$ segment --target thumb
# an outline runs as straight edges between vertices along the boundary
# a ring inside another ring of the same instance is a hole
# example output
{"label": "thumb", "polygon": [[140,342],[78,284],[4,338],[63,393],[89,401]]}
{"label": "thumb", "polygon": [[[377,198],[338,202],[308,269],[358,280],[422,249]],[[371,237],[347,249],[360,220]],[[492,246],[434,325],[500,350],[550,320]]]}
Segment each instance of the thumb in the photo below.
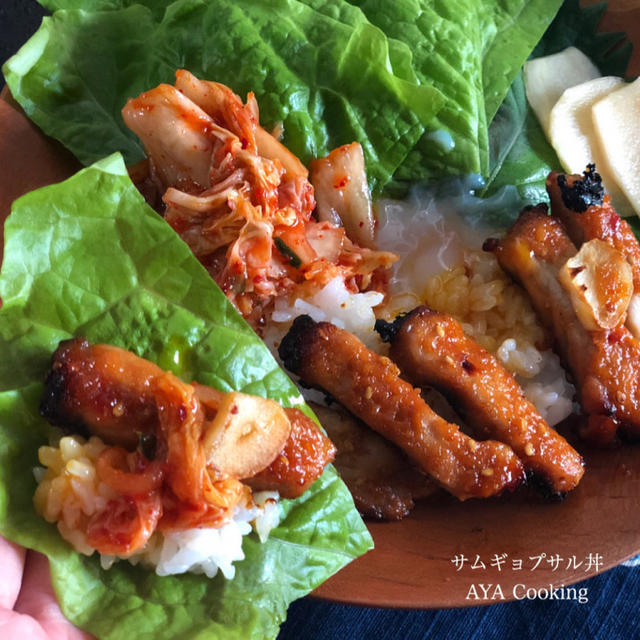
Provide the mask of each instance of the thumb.
{"label": "thumb", "polygon": [[92,640],[93,636],[78,629],[71,624],[63,614],[58,605],[57,598],[51,584],[48,558],[38,552],[28,551],[22,587],[15,609],[19,612],[33,617],[47,633],[50,640]]}

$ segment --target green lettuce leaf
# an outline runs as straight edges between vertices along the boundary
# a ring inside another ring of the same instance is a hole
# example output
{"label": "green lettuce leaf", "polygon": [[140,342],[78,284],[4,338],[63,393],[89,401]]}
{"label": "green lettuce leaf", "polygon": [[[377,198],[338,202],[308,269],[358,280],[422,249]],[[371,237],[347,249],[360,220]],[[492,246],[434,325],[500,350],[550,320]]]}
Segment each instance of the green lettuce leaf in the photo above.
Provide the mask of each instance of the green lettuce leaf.
{"label": "green lettuce leaf", "polygon": [[200,77],[220,80],[241,94],[254,90],[266,125],[284,122],[285,144],[305,162],[353,139],[363,144],[372,193],[378,197],[387,186],[387,192],[403,193],[408,183],[476,172],[486,176],[490,167],[488,125],[521,65],[556,12],[561,0],[396,0],[237,0],[40,0],[43,5],[57,13],[4,69],[10,88],[29,116],[47,133],[59,139],[86,164],[119,149],[129,164],[142,158],[141,146],[122,124],[119,111],[126,98],[172,78],[176,67],[186,67]]}
{"label": "green lettuce leaf", "polygon": [[[280,122],[284,124],[284,143],[306,163],[335,147],[358,139],[364,148],[372,191],[379,194],[444,102],[440,92],[430,85],[421,85],[393,73],[386,36],[365,19],[350,27],[297,0],[155,0],[146,0],[146,6],[136,4],[118,10],[97,12],[61,10],[43,21],[41,28],[3,68],[8,86],[29,117],[46,133],[60,140],[86,165],[109,153],[120,150],[130,165],[143,157],[142,146],[122,122],[120,111],[127,99],[162,82],[173,82],[175,69],[187,68],[201,78],[221,81],[242,95],[254,90],[260,107],[262,122],[267,126]],[[60,0],[47,4],[53,8],[71,4]],[[92,8],[104,8],[103,3],[87,3]],[[402,67],[408,69],[408,55]]]}
{"label": "green lettuce leaf", "polygon": [[516,78],[495,117],[490,129],[491,135],[491,170],[484,187],[479,194],[489,197],[509,185],[515,186],[526,204],[548,201],[545,185],[546,177],[551,170],[561,168],[558,160],[526,98],[522,71]]}
{"label": "green lettuce leaf", "polygon": [[356,557],[373,547],[371,538],[354,507],[348,491],[331,466],[302,498],[283,502],[284,518],[264,545],[252,534],[243,543],[246,559],[237,563],[235,580],[191,575],[160,577],[147,570],[119,562],[109,571],[101,570],[97,558],[78,555],[62,540],[55,527],[37,516],[31,503],[35,485],[31,470],[37,463],[37,447],[47,442],[48,427],[37,412],[43,377],[59,340],[78,335],[124,347],[161,364],[172,362],[175,373],[224,390],[237,389],[275,399],[288,406],[299,397],[298,391],[175,232],[145,204],[128,177],[121,156],[112,156],[58,185],[41,189],[18,199],[6,224],[4,262],[0,278],[0,347],[3,357],[0,362],[0,533],[18,543],[46,553],[50,559],[53,583],[63,611],[74,623],[105,639],[239,638],[274,638],[292,600],[304,595]]}
{"label": "green lettuce leaf", "polygon": [[[382,29],[388,35],[404,42],[413,49],[416,72],[421,81],[432,83],[446,98],[445,104],[395,175],[396,180],[410,182],[420,179],[432,181],[445,175],[479,173],[486,177],[489,170],[489,141],[488,126],[520,68],[548,26],[560,5],[562,0],[489,0],[481,2],[466,0],[427,1],[423,0],[398,0],[392,4],[378,0],[349,0],[362,9],[371,22]],[[444,137],[440,132],[447,132],[452,138]],[[453,142],[453,149],[442,142]]]}
{"label": "green lettuce leaf", "polygon": [[[482,41],[476,9],[477,3],[472,0],[448,0],[444,2],[426,2],[422,0],[398,0],[392,4],[374,0],[350,0],[360,7],[370,21],[391,37],[403,42],[413,50],[413,65],[421,82],[432,83],[446,98],[445,105],[430,124],[428,130],[397,172],[395,178],[401,180],[433,179],[443,175],[483,171],[486,167],[487,137],[482,80]],[[438,143],[438,138],[433,136],[433,131],[445,130],[451,137],[453,148]]]}
{"label": "green lettuce leaf", "polygon": [[[549,143],[526,99],[521,72],[512,85],[490,128],[491,150],[490,174],[481,195],[491,195],[506,185],[515,185],[526,202],[533,203],[549,201],[545,186],[546,175],[552,170],[558,170],[562,168],[554,150]],[[567,0],[563,4],[555,19],[533,52],[532,58],[556,53],[570,46],[578,47],[596,64],[602,74],[624,76],[630,59],[632,48],[624,33],[597,33],[597,26],[606,8],[606,2],[583,9],[579,7],[578,0]]]}
{"label": "green lettuce leaf", "polygon": [[479,2],[480,30],[485,39],[483,58],[483,80],[486,120],[490,124],[523,64],[542,37],[555,15],[563,4],[563,0],[503,0],[499,2]]}
{"label": "green lettuce leaf", "polygon": [[59,10],[82,10],[88,12],[95,12],[122,9],[137,4],[144,6],[152,10],[156,16],[161,17],[164,13],[168,2],[159,2],[156,0],[36,0],[40,5],[52,12]]}

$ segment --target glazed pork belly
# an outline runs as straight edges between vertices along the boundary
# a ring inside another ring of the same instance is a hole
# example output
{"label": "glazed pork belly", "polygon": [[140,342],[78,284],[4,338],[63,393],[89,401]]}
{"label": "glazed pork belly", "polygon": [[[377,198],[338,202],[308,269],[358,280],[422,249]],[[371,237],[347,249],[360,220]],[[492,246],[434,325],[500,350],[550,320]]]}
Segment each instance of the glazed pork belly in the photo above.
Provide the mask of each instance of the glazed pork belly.
{"label": "glazed pork belly", "polygon": [[489,441],[478,442],[461,432],[458,426],[447,422],[432,410],[422,398],[419,391],[400,378],[398,368],[390,360],[371,351],[356,337],[330,323],[317,323],[308,316],[298,316],[279,347],[279,355],[287,368],[299,376],[304,384],[321,389],[334,398],[371,428],[396,444],[424,471],[430,475],[445,489],[462,500],[472,497],[489,497],[519,485],[525,478],[522,464],[511,448],[501,442]]}
{"label": "glazed pork belly", "polygon": [[[231,399],[251,405],[251,396],[226,394],[205,385],[184,383],[151,362],[123,349],[108,345],[91,345],[85,339],[77,338],[61,343],[54,355],[40,408],[42,415],[68,432],[96,435],[109,445],[115,445],[131,451],[147,438],[153,443],[159,458],[170,464],[172,441],[186,433],[187,427],[178,429],[169,422],[185,423],[183,416],[193,415],[193,425],[189,425],[185,441],[177,442],[175,448],[181,460],[185,458],[191,441],[198,443],[197,448],[206,443],[206,433],[219,411]],[[236,474],[255,490],[277,490],[284,497],[291,498],[299,496],[321,475],[324,468],[335,456],[335,447],[312,420],[298,409],[284,408],[290,426],[285,434],[277,434],[278,442],[262,440],[259,445],[261,459],[265,454],[269,459],[245,477],[239,469]],[[273,454],[265,453],[270,447]]]}
{"label": "glazed pork belly", "polygon": [[291,423],[291,433],[283,448],[270,465],[252,477],[243,481],[255,491],[276,490],[282,497],[292,499],[301,496],[322,473],[326,465],[334,459],[336,448],[332,442],[318,427],[314,421],[298,409],[288,408],[284,410]]}
{"label": "glazed pork belly", "polygon": [[478,436],[497,439],[509,445],[520,458],[527,472],[534,474],[537,482],[552,494],[563,494],[576,487],[584,472],[581,456],[555,430],[551,429],[533,405],[526,398],[521,388],[510,373],[505,370],[495,357],[465,334],[460,324],[453,317],[422,306],[392,322],[377,321],[376,328],[385,340],[390,342],[390,356],[408,381],[419,387],[433,386],[449,399]]}
{"label": "glazed pork belly", "polygon": [[61,343],[54,354],[51,368],[48,374],[40,408],[41,414],[51,422],[67,431],[83,434],[88,432],[101,438],[106,443],[132,449],[137,446],[140,436],[153,434],[159,421],[157,404],[154,394],[152,383],[164,373],[160,367],[125,350],[105,345],[91,345],[84,339],[73,339]]}
{"label": "glazed pork belly", "polygon": [[343,409],[334,404],[330,407],[309,403],[338,450],[334,464],[351,493],[357,509],[363,516],[383,520],[399,520],[407,516],[414,506],[416,501],[433,495],[439,491],[438,485],[428,476],[417,468],[401,450]]}
{"label": "glazed pork belly", "polygon": [[[577,250],[559,219],[548,215],[546,205],[526,208],[501,241],[490,239],[485,244],[485,249],[493,251],[502,267],[525,288],[541,320],[552,332],[559,355],[573,375],[582,407],[588,419],[581,432],[584,436],[602,444],[608,443],[615,439],[619,426],[626,435],[640,437],[640,381],[636,372],[640,369],[640,344],[622,322],[610,329],[594,330],[585,326],[560,278],[572,258],[576,256]],[[612,286],[611,306],[616,307],[616,288]],[[575,267],[575,275],[579,275],[587,266]]]}
{"label": "glazed pork belly", "polygon": [[633,294],[627,312],[626,325],[636,338],[640,338],[640,244],[628,223],[620,217],[611,204],[609,197],[604,194],[599,176],[595,171],[595,165],[589,165],[583,175],[565,175],[555,171],[550,173],[546,181],[546,187],[550,198],[553,215],[560,219],[573,243],[579,248],[585,243],[595,239],[602,240],[624,255],[632,270],[633,280]]}

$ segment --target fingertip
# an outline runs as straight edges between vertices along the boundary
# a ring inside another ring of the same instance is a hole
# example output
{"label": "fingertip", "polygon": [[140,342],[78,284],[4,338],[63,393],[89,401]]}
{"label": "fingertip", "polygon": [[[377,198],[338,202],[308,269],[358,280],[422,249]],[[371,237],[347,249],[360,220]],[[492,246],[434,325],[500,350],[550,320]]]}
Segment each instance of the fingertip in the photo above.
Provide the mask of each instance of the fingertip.
{"label": "fingertip", "polygon": [[47,632],[49,640],[93,640],[93,636],[78,629],[65,617],[60,608],[51,582],[48,558],[40,553],[30,550],[27,555],[22,588],[15,607],[16,611],[33,617]]}
{"label": "fingertip", "polygon": [[0,567],[2,567],[2,580],[0,580],[0,606],[10,611],[14,608],[20,589],[23,577],[26,550],[22,547],[0,536]]}

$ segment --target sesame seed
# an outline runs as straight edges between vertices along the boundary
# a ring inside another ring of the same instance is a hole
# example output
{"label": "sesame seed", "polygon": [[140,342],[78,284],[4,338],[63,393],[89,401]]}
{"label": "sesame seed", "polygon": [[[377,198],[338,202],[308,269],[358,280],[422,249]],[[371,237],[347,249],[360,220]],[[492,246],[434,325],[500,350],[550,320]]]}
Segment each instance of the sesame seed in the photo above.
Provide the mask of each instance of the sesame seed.
{"label": "sesame seed", "polygon": [[445,336],[445,332],[443,327],[442,326],[438,324],[436,329],[437,333],[440,337],[444,337]]}
{"label": "sesame seed", "polygon": [[527,423],[525,419],[523,418],[521,418],[519,422],[520,429],[522,432],[526,432],[527,430]]}
{"label": "sesame seed", "polygon": [[474,440],[469,439],[471,440],[468,441],[468,449],[472,452],[473,452],[478,448],[479,444]]}
{"label": "sesame seed", "polygon": [[367,386],[365,390],[365,398],[368,400],[372,398],[373,394],[373,390],[371,386]]}
{"label": "sesame seed", "polygon": [[534,453],[534,446],[530,443],[528,443],[525,447],[524,451],[527,456],[532,456]]}
{"label": "sesame seed", "polygon": [[453,365],[455,364],[455,360],[450,356],[448,354],[445,358],[445,360],[449,365]]}
{"label": "sesame seed", "polygon": [[121,417],[124,413],[125,409],[122,403],[118,403],[112,407],[112,414],[116,417]]}
{"label": "sesame seed", "polygon": [[491,468],[484,468],[486,469],[482,469],[481,474],[482,475],[486,477],[489,477],[493,475],[494,473],[493,469]]}

